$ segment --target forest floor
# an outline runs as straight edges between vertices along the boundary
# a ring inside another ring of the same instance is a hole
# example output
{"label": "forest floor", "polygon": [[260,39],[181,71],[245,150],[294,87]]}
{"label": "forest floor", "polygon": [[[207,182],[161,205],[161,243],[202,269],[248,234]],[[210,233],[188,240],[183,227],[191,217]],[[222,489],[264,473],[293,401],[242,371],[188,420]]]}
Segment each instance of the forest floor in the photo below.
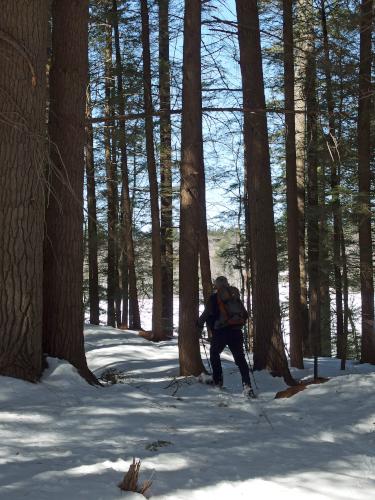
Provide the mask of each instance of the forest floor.
{"label": "forest floor", "polygon": [[[251,402],[242,396],[239,374],[229,354],[222,354],[226,390],[222,391],[199,383],[192,377],[178,378],[178,355],[177,340],[153,344],[132,333],[104,327],[86,327],[87,358],[90,367],[98,377],[108,372],[118,383],[97,388],[87,385],[72,367],[65,362],[49,359],[49,368],[38,385],[1,376],[0,404],[0,498],[6,500],[26,498],[33,500],[91,499],[116,500],[142,498],[139,494],[124,494],[117,487],[135,456],[141,460],[141,480],[152,479],[150,495],[153,500],[222,500],[253,499],[299,500],[303,499],[368,500],[375,498],[375,366],[349,363],[346,372],[340,372],[339,360],[320,358],[320,375],[331,379],[322,385],[312,385],[289,399],[274,399],[276,392],[286,388],[283,381],[264,372],[255,373],[259,397]],[[293,375],[301,379],[312,375],[312,360],[306,360],[306,370],[293,370]]]}

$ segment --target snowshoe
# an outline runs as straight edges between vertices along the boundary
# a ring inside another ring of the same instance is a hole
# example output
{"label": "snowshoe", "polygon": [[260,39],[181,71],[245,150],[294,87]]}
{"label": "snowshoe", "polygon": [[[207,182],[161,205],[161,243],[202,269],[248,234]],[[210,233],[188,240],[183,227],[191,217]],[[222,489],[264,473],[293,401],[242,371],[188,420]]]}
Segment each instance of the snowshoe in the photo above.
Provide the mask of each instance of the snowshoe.
{"label": "snowshoe", "polygon": [[255,399],[256,397],[256,395],[253,390],[251,386],[247,384],[243,384],[243,395],[248,398],[251,399]]}

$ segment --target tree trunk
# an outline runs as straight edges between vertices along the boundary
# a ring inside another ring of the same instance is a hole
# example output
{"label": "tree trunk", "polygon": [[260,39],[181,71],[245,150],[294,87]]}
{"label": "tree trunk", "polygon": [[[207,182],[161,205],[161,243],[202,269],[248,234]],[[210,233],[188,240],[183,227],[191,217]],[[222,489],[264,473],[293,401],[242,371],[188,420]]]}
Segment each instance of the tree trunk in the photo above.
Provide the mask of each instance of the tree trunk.
{"label": "tree trunk", "polygon": [[342,279],[343,283],[343,295],[344,305],[343,328],[342,344],[341,361],[341,370],[345,370],[347,354],[348,325],[350,312],[349,309],[349,296],[348,274],[346,252],[345,243],[345,239],[342,224],[341,227],[341,233],[340,238],[341,244],[341,248],[343,267]]}
{"label": "tree trunk", "polygon": [[0,107],[1,111],[0,132],[1,141],[0,156],[0,221],[1,225],[0,244],[0,375],[15,377],[34,382],[40,377],[42,366],[42,280],[44,209],[44,189],[43,164],[46,160],[45,130],[47,41],[48,37],[48,0],[22,0],[17,2],[3,2],[0,24],[1,33],[2,69],[0,76]]}
{"label": "tree trunk", "polygon": [[334,101],[332,89],[332,78],[330,54],[327,24],[326,20],[325,1],[321,0],[321,14],[323,38],[324,60],[324,68],[326,88],[326,97],[329,120],[329,132],[326,140],[331,166],[331,182],[333,225],[333,259],[335,290],[336,322],[337,357],[342,358],[344,346],[344,328],[343,305],[343,290],[341,269],[342,265],[341,247],[345,249],[345,242],[341,242],[342,227],[340,195],[340,178],[338,174],[338,170],[340,165],[340,158],[338,148],[338,142],[336,134],[336,127],[334,111]]}
{"label": "tree trunk", "polygon": [[93,128],[89,120],[92,116],[90,102],[90,89],[88,89],[86,109],[86,117],[89,121],[86,125],[86,146],[85,163],[86,169],[87,191],[88,232],[88,256],[89,278],[89,299],[90,321],[91,324],[99,325],[99,293],[98,270],[98,245],[97,222],[96,195],[95,169],[93,143]]}
{"label": "tree trunk", "polygon": [[162,281],[161,258],[161,242],[159,212],[159,205],[158,184],[155,157],[154,149],[153,126],[153,108],[151,86],[151,66],[150,43],[149,16],[147,0],[141,0],[142,39],[143,69],[144,105],[146,117],[145,118],[146,147],[148,171],[150,190],[151,214],[152,238],[152,263],[153,285],[152,333],[154,340],[161,340],[166,337],[166,333],[163,329],[162,318]]}
{"label": "tree trunk", "polygon": [[245,167],[244,178],[244,204],[245,226],[245,237],[246,241],[245,245],[245,265],[246,273],[245,271],[246,291],[246,308],[248,312],[247,330],[248,342],[248,350],[253,352],[254,348],[254,326],[252,306],[252,275],[251,270],[253,266],[251,252],[250,229],[249,207],[248,194],[247,172]]}
{"label": "tree trunk", "polygon": [[[294,382],[289,371],[282,338],[278,286],[278,271],[273,210],[272,189],[268,139],[267,121],[265,113],[253,114],[245,111],[244,118],[245,164],[247,172],[250,223],[253,269],[253,301],[255,338],[254,357],[254,368],[258,370],[268,368],[276,375],[283,376],[287,383],[293,384]],[[243,105],[246,110],[265,109],[265,102],[257,0],[236,0],[243,95]]]}
{"label": "tree trunk", "polygon": [[[116,327],[116,302],[119,280],[118,276],[117,257],[118,202],[118,186],[117,171],[112,148],[114,137],[113,131],[114,125],[113,119],[104,126],[104,141],[105,157],[107,200],[107,224],[108,230],[107,239],[107,326]],[[112,22],[108,4],[107,9],[107,17],[105,29],[105,38],[104,63],[105,69],[104,73],[105,80],[104,84],[105,88],[105,116],[110,117],[113,115],[112,110],[113,106],[112,91],[113,80],[112,61]]]}
{"label": "tree trunk", "polygon": [[[290,358],[291,366],[298,368],[303,368],[303,339],[306,335],[304,333],[303,309],[304,305],[301,299],[300,261],[299,218],[297,188],[296,147],[295,118],[292,113],[285,113],[286,138],[285,136],[286,159],[287,205],[288,256],[289,264],[289,313],[290,335]],[[284,82],[285,106],[286,110],[294,109],[294,86],[293,25],[292,0],[283,0],[284,20]]]}
{"label": "tree trunk", "polygon": [[303,311],[303,316],[304,352],[308,355],[308,310],[305,247],[305,171],[306,149],[306,100],[305,91],[308,43],[305,33],[307,29],[306,12],[306,6],[309,0],[297,0],[297,24],[303,34],[303,38],[296,43],[295,70],[295,86],[294,93],[296,114],[295,115],[296,172],[297,180],[297,199],[299,230],[298,234],[299,238],[299,257],[301,289],[301,300]]}
{"label": "tree trunk", "polygon": [[159,0],[159,88],[160,110],[160,167],[161,185],[160,189],[161,201],[161,248],[162,270],[162,307],[163,329],[169,337],[173,335],[173,231],[172,208],[172,159],[171,155],[172,151],[171,140],[171,124],[170,75],[169,40],[169,0]]}
{"label": "tree trunk", "polygon": [[329,288],[330,281],[329,278],[330,271],[329,250],[329,244],[327,220],[328,212],[326,201],[326,184],[325,165],[323,160],[320,174],[318,177],[318,184],[320,188],[319,205],[320,216],[319,223],[319,247],[320,299],[320,335],[319,356],[330,357],[332,348],[331,341],[331,312],[330,308],[331,304]]}
{"label": "tree trunk", "polygon": [[[122,323],[127,325],[133,329],[140,329],[141,327],[138,298],[138,294],[137,281],[135,269],[135,257],[132,224],[132,212],[129,191],[128,157],[127,152],[126,129],[126,124],[124,120],[120,120],[118,125],[119,129],[119,140],[121,159],[121,175],[122,179],[121,202],[122,221],[121,228],[121,264],[123,307]],[[123,67],[120,46],[118,19],[117,0],[113,0],[112,6],[113,10],[113,23],[115,44],[117,83],[118,105],[118,110],[120,115],[125,115],[125,99],[123,81]],[[129,301],[129,312],[128,309],[128,299]]]}
{"label": "tree trunk", "polygon": [[82,295],[83,285],[83,188],[85,132],[85,105],[88,68],[88,2],[84,0],[80,2],[68,2],[61,0],[55,0],[52,7],[52,42],[53,56],[50,77],[50,97],[49,132],[51,144],[51,168],[49,172],[49,192],[46,213],[46,231],[44,252],[44,278],[43,351],[49,355],[64,359],[74,365],[86,379],[94,383],[96,380],[87,367],[84,348]]}
{"label": "tree trunk", "polygon": [[370,127],[371,121],[372,101],[371,97],[373,92],[371,81],[371,60],[372,56],[371,41],[373,17],[373,0],[362,0],[361,5],[360,28],[360,56],[359,79],[358,126],[358,162],[359,184],[359,236],[360,258],[361,294],[362,310],[362,337],[361,362],[375,363],[375,334],[374,311],[374,292],[373,269],[371,223],[371,201],[370,197],[371,187],[371,171],[370,167],[371,155]]}
{"label": "tree trunk", "polygon": [[199,195],[201,190],[200,186],[202,139],[202,107],[201,84],[201,0],[186,0],[185,4],[184,25],[183,66],[182,119],[182,142],[180,212],[179,283],[179,295],[180,299],[179,310],[179,335],[178,339],[179,347],[180,375],[198,375],[205,370],[200,355],[199,334],[195,324],[199,313],[199,285],[198,274],[199,240],[196,235],[199,234],[201,213]]}
{"label": "tree trunk", "polygon": [[[306,84],[307,124],[307,152],[308,174],[308,220],[307,224],[308,258],[309,300],[309,339],[310,351],[314,356],[318,356],[320,351],[320,322],[321,318],[320,299],[320,268],[319,270],[320,254],[319,249],[320,245],[319,222],[320,218],[318,180],[318,152],[317,147],[318,135],[317,114],[318,112],[316,90],[316,62],[314,33],[310,31],[307,55]],[[311,4],[305,6],[311,14],[310,19],[313,19],[313,8]]]}
{"label": "tree trunk", "polygon": [[202,137],[201,160],[200,189],[199,200],[200,198],[201,218],[201,222],[199,234],[199,258],[204,302],[207,303],[209,297],[212,293],[212,282],[209,251],[208,232],[207,225],[206,202],[205,170],[204,168],[203,139]]}

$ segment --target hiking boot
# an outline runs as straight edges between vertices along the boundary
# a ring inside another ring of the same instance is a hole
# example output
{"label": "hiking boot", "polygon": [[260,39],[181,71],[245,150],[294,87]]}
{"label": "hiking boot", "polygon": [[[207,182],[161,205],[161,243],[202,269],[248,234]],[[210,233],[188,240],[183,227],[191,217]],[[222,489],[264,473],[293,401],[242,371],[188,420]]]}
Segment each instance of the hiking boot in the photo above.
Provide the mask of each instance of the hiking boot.
{"label": "hiking boot", "polygon": [[243,392],[244,396],[251,398],[256,398],[256,396],[251,386],[251,385],[244,383],[243,386]]}

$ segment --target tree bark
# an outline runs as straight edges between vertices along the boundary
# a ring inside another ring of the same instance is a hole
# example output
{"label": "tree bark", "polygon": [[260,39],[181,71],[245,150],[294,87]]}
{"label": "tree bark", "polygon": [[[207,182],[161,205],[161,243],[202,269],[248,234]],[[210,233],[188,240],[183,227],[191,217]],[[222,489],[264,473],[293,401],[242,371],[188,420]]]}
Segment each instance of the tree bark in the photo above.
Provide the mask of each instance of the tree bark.
{"label": "tree bark", "polygon": [[207,223],[206,202],[205,168],[204,170],[203,140],[202,137],[201,162],[200,185],[200,194],[199,194],[201,213],[201,222],[199,236],[199,258],[204,302],[207,303],[207,301],[212,292],[212,281],[209,250],[208,233]]}
{"label": "tree bark", "polygon": [[331,331],[331,303],[329,287],[330,283],[330,270],[329,247],[328,228],[327,224],[328,210],[326,199],[326,167],[323,159],[318,177],[319,194],[318,199],[320,215],[319,222],[319,267],[320,305],[320,341],[318,353],[321,356],[330,357],[332,352]]}
{"label": "tree bark", "polygon": [[152,258],[153,292],[152,327],[153,340],[161,340],[167,337],[166,333],[163,329],[162,314],[162,280],[161,257],[161,245],[158,185],[155,156],[154,148],[153,127],[153,108],[151,86],[151,66],[150,43],[149,16],[147,0],[141,0],[142,42],[143,67],[144,106],[146,115],[145,120],[146,146],[148,171],[150,191],[151,213],[152,239]]}
{"label": "tree bark", "polygon": [[50,98],[49,131],[51,146],[51,167],[49,173],[49,190],[46,210],[44,258],[44,278],[43,351],[51,356],[64,359],[74,365],[87,380],[93,383],[97,381],[87,367],[84,348],[82,295],[83,283],[83,188],[85,132],[85,106],[88,69],[88,2],[84,0],[77,2],[67,2],[63,0],[55,0],[52,7],[52,45],[53,55],[50,76]]}
{"label": "tree bark", "polygon": [[198,375],[205,370],[200,356],[199,333],[195,325],[199,312],[199,286],[198,273],[199,241],[200,221],[201,213],[199,195],[201,190],[200,185],[202,138],[202,107],[201,84],[201,0],[186,0],[184,18],[183,72],[182,117],[182,143],[180,209],[179,289],[179,335],[178,339],[179,347],[180,375]]}
{"label": "tree bark", "polygon": [[159,0],[159,88],[160,110],[160,169],[161,185],[160,189],[161,201],[161,237],[162,281],[162,307],[163,329],[169,336],[173,336],[173,231],[172,208],[172,165],[171,124],[170,73],[169,40],[169,0]]}
{"label": "tree bark", "polygon": [[[91,123],[86,120],[86,145],[85,162],[86,170],[87,192],[88,231],[88,256],[89,278],[89,297],[90,319],[91,324],[99,325],[99,297],[98,266],[98,245],[96,195],[95,166],[94,160],[93,137],[93,128]],[[86,108],[86,118],[91,118],[90,95],[90,89],[88,89],[88,94]]]}
{"label": "tree bark", "polygon": [[[107,206],[107,295],[107,326],[116,327],[116,300],[118,293],[119,278],[118,274],[117,257],[118,231],[118,184],[116,162],[115,164],[112,146],[114,139],[113,128],[114,130],[114,120],[105,125],[104,132],[105,166],[106,172]],[[112,91],[113,79],[112,56],[112,20],[108,4],[106,8],[105,45],[104,54],[104,59],[105,115],[108,117],[113,115],[112,110],[113,106]]]}
{"label": "tree bark", "polygon": [[15,377],[30,381],[38,381],[42,368],[42,263],[44,215],[44,180],[43,165],[46,160],[45,117],[46,101],[46,75],[48,27],[48,0],[22,0],[17,2],[3,2],[0,24],[0,37],[2,69],[0,76],[0,135],[1,139],[0,158],[0,269],[0,375]]}
{"label": "tree bark", "polygon": [[[319,266],[320,260],[320,237],[319,224],[320,216],[319,201],[318,178],[318,132],[317,115],[318,111],[316,89],[316,61],[314,32],[310,27],[309,40],[307,51],[306,87],[307,123],[307,148],[308,182],[307,188],[308,202],[307,234],[308,248],[308,268],[309,290],[309,341],[310,351],[314,356],[318,356],[320,351],[320,323],[321,319],[320,296],[320,270]],[[313,19],[313,8],[311,3],[305,7],[309,10],[311,15],[310,19]]]}
{"label": "tree bark", "polygon": [[[299,221],[297,179],[296,150],[295,117],[291,114],[285,114],[286,138],[285,136],[286,159],[287,205],[288,256],[289,266],[289,313],[290,335],[290,365],[297,368],[303,368],[303,339],[306,335],[304,331],[305,324],[303,320],[304,305],[301,299],[300,254]],[[284,22],[283,28],[284,44],[284,85],[285,109],[293,109],[294,105],[294,59],[293,50],[294,46],[292,0],[283,0]]]}
{"label": "tree bark", "polygon": [[[119,131],[119,140],[121,160],[121,175],[122,179],[121,202],[122,221],[121,228],[121,256],[123,307],[122,323],[127,325],[133,329],[140,329],[141,325],[139,309],[137,281],[135,267],[135,258],[132,223],[132,213],[129,189],[128,156],[127,151],[126,128],[126,122],[122,120],[118,123]],[[125,100],[123,80],[123,67],[120,46],[118,19],[117,0],[113,0],[112,6],[113,12],[113,22],[115,45],[117,82],[118,104],[119,115],[125,115]],[[129,299],[129,316],[127,313]]]}
{"label": "tree bark", "polygon": [[[266,114],[244,112],[245,167],[247,174],[249,200],[250,232],[252,249],[253,301],[255,338],[254,355],[254,368],[258,370],[269,368],[275,375],[283,376],[288,384],[295,383],[289,371],[282,338],[278,286],[278,271],[273,210],[272,189]],[[265,109],[265,102],[257,0],[236,0],[238,32],[244,108],[251,110],[255,108]]]}
{"label": "tree bark", "polygon": [[325,1],[321,0],[321,14],[323,38],[324,62],[324,68],[326,88],[326,98],[329,120],[328,119],[329,131],[326,141],[330,160],[331,168],[330,176],[331,180],[332,205],[333,223],[333,259],[335,290],[336,322],[337,356],[342,359],[345,341],[344,324],[343,297],[342,270],[342,262],[345,256],[341,254],[341,249],[345,249],[345,242],[341,243],[342,227],[340,193],[340,176],[337,174],[340,166],[340,157],[338,149],[338,141],[336,133],[336,125],[334,113],[334,101],[332,89],[332,77],[330,51],[325,6]]}
{"label": "tree bark", "polygon": [[361,294],[362,310],[362,337],[361,362],[375,363],[375,334],[374,311],[374,292],[373,269],[371,224],[371,201],[370,197],[371,187],[371,171],[370,167],[371,157],[371,145],[370,134],[372,103],[371,65],[372,53],[371,43],[373,19],[373,0],[362,0],[360,15],[360,56],[359,79],[358,124],[358,162],[359,184],[359,236],[360,258]]}
{"label": "tree bark", "polygon": [[299,253],[301,300],[303,311],[304,354],[308,354],[308,306],[306,268],[305,229],[305,173],[306,151],[306,99],[305,92],[307,60],[306,55],[308,51],[308,41],[305,33],[307,29],[306,12],[306,6],[310,0],[297,0],[296,7],[297,24],[302,32],[302,39],[296,41],[295,70],[295,84],[294,95],[295,101],[294,108],[296,112],[295,117],[296,168],[297,184],[297,198],[299,229],[298,233],[299,239]]}

